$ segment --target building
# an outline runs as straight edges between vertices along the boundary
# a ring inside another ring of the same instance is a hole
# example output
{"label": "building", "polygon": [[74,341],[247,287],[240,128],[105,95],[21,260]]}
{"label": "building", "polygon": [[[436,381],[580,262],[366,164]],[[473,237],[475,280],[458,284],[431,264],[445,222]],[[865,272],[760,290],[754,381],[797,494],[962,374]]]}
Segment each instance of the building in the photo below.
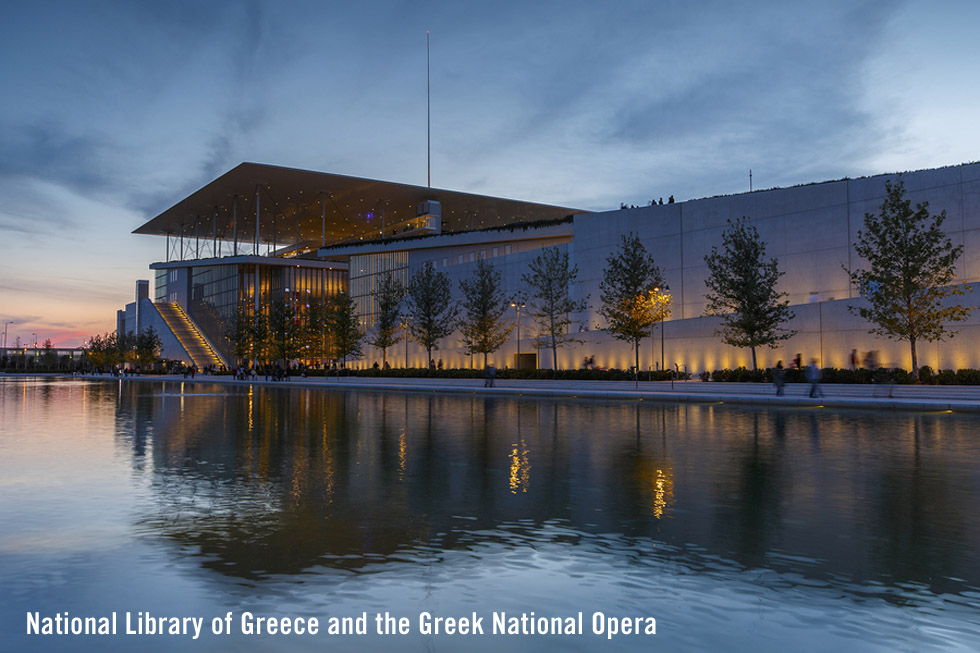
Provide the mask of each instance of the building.
{"label": "building", "polygon": [[0,347],[0,369],[8,369],[15,370],[19,368],[32,369],[36,367],[59,366],[65,369],[72,368],[81,362],[86,351],[85,347],[60,347],[48,349],[32,345],[33,346],[9,347]]}
{"label": "building", "polygon": [[148,282],[138,282],[136,300],[117,316],[117,327],[133,333],[152,326],[163,339],[163,356],[199,365],[230,366],[234,360],[232,345],[225,336],[227,325],[240,306],[254,312],[267,312],[274,301],[283,299],[297,308],[340,292],[355,292],[365,329],[372,325],[372,284],[378,272],[390,268],[407,280],[407,256],[404,252],[390,256],[380,252],[360,257],[322,255],[320,249],[331,245],[376,242],[381,250],[390,241],[411,242],[433,235],[459,233],[494,226],[555,220],[576,212],[572,209],[415,186],[248,163],[243,163],[141,226],[134,233],[163,236],[166,256],[150,266],[155,272],[155,293],[150,301]]}
{"label": "building", "polygon": [[[372,288],[378,273],[391,270],[406,280],[427,261],[450,276],[458,293],[458,281],[470,275],[479,259],[488,259],[502,272],[506,294],[516,297],[525,291],[520,277],[543,247],[561,247],[578,267],[580,282],[572,293],[589,299],[589,309],[572,317],[581,344],[559,351],[559,367],[578,367],[587,356],[603,367],[627,368],[633,361],[630,345],[610,337],[598,312],[599,285],[607,257],[617,249],[623,235],[636,232],[664,272],[673,299],[673,313],[658,334],[642,343],[641,369],[675,367],[693,372],[751,364],[749,351],[726,346],[715,333],[719,318],[703,317],[706,269],[704,257],[720,240],[729,218],[748,217],[784,270],[779,289],[788,294],[796,317],[788,326],[798,333],[777,348],[758,350],[760,367],[801,355],[825,366],[846,367],[851,350],[876,350],[884,363],[910,368],[907,343],[877,339],[868,333],[868,324],[847,310],[862,298],[844,270],[860,266],[852,246],[866,214],[878,212],[890,175],[818,183],[660,205],[596,212],[254,164],[245,162],[135,230],[165,238],[165,258],[149,266],[156,271],[154,299],[138,287],[132,322],[128,306],[124,326],[154,324],[158,331],[168,327],[165,344],[169,357],[190,359],[191,340],[200,340],[226,364],[230,359],[222,324],[241,303],[261,311],[276,297],[301,303],[304,295],[349,292],[357,300],[363,326],[369,329],[373,317]],[[931,213],[947,212],[946,232],[965,249],[957,267],[959,281],[970,286],[980,281],[980,163],[904,173],[901,178],[913,203],[928,201]],[[948,342],[919,345],[919,364],[940,368],[980,367],[980,321],[976,316],[958,326],[959,335]],[[514,331],[511,341],[493,356],[498,366],[513,365],[518,348],[525,354],[534,351],[528,315],[524,312],[520,344]],[[439,356],[449,368],[477,364],[466,356],[455,335],[440,343]],[[423,366],[425,354],[409,343],[391,359],[400,365]],[[380,359],[380,353],[365,346],[364,367]],[[550,366],[550,357],[542,356],[535,364]]]}

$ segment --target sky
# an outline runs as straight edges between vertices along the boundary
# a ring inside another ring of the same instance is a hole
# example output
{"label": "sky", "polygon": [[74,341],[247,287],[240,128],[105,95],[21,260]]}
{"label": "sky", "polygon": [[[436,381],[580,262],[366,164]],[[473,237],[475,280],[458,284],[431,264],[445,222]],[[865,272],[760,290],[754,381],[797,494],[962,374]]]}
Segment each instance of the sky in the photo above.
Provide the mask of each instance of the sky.
{"label": "sky", "polygon": [[165,239],[131,234],[132,230],[243,160],[418,185],[426,184],[426,30],[430,31],[432,186],[597,211],[674,195],[679,200],[748,191],[750,169],[755,189],[958,164],[980,159],[980,62],[975,43],[980,7],[974,0],[774,1],[621,0],[603,3],[576,0],[351,2],[282,0],[102,2],[3,2],[0,66],[0,321],[7,324],[9,346],[52,340],[56,346],[80,346],[91,335],[115,330],[115,311],[134,299],[136,279],[153,279],[148,264],[164,258]]}

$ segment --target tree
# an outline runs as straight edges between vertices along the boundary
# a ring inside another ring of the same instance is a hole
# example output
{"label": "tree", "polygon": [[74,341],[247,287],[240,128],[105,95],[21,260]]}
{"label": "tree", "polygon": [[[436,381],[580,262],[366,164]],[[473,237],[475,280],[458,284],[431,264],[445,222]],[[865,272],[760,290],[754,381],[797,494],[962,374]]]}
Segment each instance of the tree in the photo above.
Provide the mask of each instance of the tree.
{"label": "tree", "polygon": [[303,331],[302,338],[305,350],[305,358],[321,361],[328,356],[329,348],[329,308],[322,298],[318,296],[310,297],[303,313]]}
{"label": "tree", "polygon": [[751,349],[753,370],[757,369],[757,347],[764,346],[774,348],[777,342],[791,337],[797,332],[780,328],[782,324],[794,318],[785,294],[775,289],[782,272],[778,268],[778,258],[766,259],[766,244],[761,239],[756,228],[749,224],[746,216],[736,220],[728,220],[729,228],[722,234],[722,251],[716,245],[704,259],[710,273],[704,281],[708,289],[706,315],[722,316],[722,326],[715,331],[725,343],[737,347]]}
{"label": "tree", "polygon": [[651,335],[654,325],[665,316],[657,310],[657,305],[650,298],[665,286],[662,273],[636,234],[632,233],[622,236],[619,250],[608,257],[603,279],[600,283],[600,295],[601,305],[599,312],[609,323],[608,329],[614,337],[633,344],[635,356],[634,371],[638,380],[639,362],[639,346],[642,339]]}
{"label": "tree", "polygon": [[400,307],[405,295],[405,287],[389,270],[380,276],[374,292],[374,297],[376,309],[374,326],[367,342],[377,348],[382,350],[383,364],[387,363],[387,349],[401,341],[403,335],[400,329],[402,317]]}
{"label": "tree", "polygon": [[162,344],[160,337],[152,326],[148,326],[136,336],[134,350],[137,363],[144,368],[156,361]]}
{"label": "tree", "polygon": [[271,358],[281,360],[284,368],[290,359],[296,358],[298,354],[301,331],[298,321],[296,311],[291,303],[284,299],[276,299],[270,306],[267,321],[269,351]]}
{"label": "tree", "polygon": [[485,367],[488,354],[495,352],[508,340],[514,325],[504,317],[508,303],[504,297],[501,275],[492,264],[481,258],[471,278],[459,281],[463,295],[462,306],[463,317],[459,323],[464,346],[470,354],[483,354]]}
{"label": "tree", "polygon": [[135,361],[136,334],[131,331],[116,335],[116,350],[115,359],[112,364],[113,366],[117,363],[122,364]]}
{"label": "tree", "polygon": [[973,307],[950,305],[944,301],[949,297],[963,295],[970,289],[955,285],[955,263],[964,250],[962,245],[954,246],[941,228],[946,216],[945,212],[930,216],[927,202],[919,203],[914,211],[905,196],[904,182],[885,182],[886,196],[877,215],[865,213],[865,229],[858,232],[858,241],[854,244],[855,252],[867,262],[867,269],[847,270],[852,282],[860,287],[869,304],[849,307],[850,311],[875,324],[869,332],[892,339],[908,341],[910,346],[913,378],[918,376],[917,344],[919,340],[941,341],[956,334],[945,325],[968,319]]}
{"label": "tree", "polygon": [[535,327],[536,347],[547,347],[551,349],[553,357],[553,369],[557,370],[557,348],[569,343],[578,341],[569,335],[570,318],[568,314],[585,310],[587,306],[587,297],[581,300],[573,300],[570,295],[571,287],[575,282],[578,272],[577,265],[569,266],[569,257],[567,251],[562,251],[557,247],[547,247],[529,264],[529,273],[522,275],[522,281],[530,290],[530,311]]}
{"label": "tree", "polygon": [[246,305],[240,304],[232,316],[226,323],[225,336],[230,342],[237,362],[241,363],[250,359],[257,360],[259,348],[258,344],[262,339],[257,328],[257,322],[253,313]]}
{"label": "tree", "polygon": [[409,325],[409,333],[413,339],[426,349],[428,362],[432,360],[432,350],[440,339],[447,337],[455,330],[458,310],[451,298],[451,285],[448,275],[436,271],[431,261],[427,261],[410,279],[407,298],[406,313],[410,316]]}
{"label": "tree", "polygon": [[57,351],[53,349],[53,344],[50,338],[44,340],[42,345],[43,349],[42,360],[43,365],[46,369],[50,370],[55,368],[58,362]]}
{"label": "tree", "polygon": [[348,357],[357,358],[361,356],[361,340],[363,336],[356,312],[356,303],[349,294],[342,292],[331,297],[328,307],[328,329],[331,339],[334,358],[340,358],[344,366]]}
{"label": "tree", "polygon": [[252,320],[251,326],[252,332],[252,358],[256,365],[260,360],[264,361],[268,360],[270,350],[269,346],[270,324],[269,316],[262,312],[249,312]]}
{"label": "tree", "polygon": [[116,333],[112,332],[101,335],[97,335],[91,336],[86,345],[86,358],[90,366],[101,372],[102,371],[114,367],[118,358],[118,346]]}

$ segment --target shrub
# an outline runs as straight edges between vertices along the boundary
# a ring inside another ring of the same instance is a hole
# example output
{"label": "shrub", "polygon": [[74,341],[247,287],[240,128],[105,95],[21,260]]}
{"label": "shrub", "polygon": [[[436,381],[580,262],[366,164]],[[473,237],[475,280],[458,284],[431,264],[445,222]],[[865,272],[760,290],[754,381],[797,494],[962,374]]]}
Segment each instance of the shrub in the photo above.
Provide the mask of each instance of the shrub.
{"label": "shrub", "polygon": [[974,369],[960,369],[956,371],[957,383],[961,385],[980,385],[980,370]]}
{"label": "shrub", "polygon": [[716,370],[711,373],[711,380],[718,382],[771,382],[771,373],[767,370],[749,370],[744,367],[740,367],[733,370],[730,369]]}
{"label": "shrub", "polygon": [[919,368],[919,382],[923,384],[935,384],[934,376],[934,372],[932,368],[928,365],[924,365]]}
{"label": "shrub", "polygon": [[[858,384],[881,383],[911,384],[915,382],[910,372],[900,368],[893,368],[873,370],[861,368],[856,370],[831,368],[823,368],[821,382],[826,383]],[[734,369],[724,369],[711,372],[703,372],[699,375],[703,381],[730,382],[772,382],[772,369],[754,371],[741,367]],[[923,367],[928,383],[936,383],[948,385],[980,385],[980,370],[970,369],[963,369],[955,371],[941,370],[937,375],[929,367]],[[785,373],[786,383],[803,383],[807,382],[805,369],[786,368]]]}

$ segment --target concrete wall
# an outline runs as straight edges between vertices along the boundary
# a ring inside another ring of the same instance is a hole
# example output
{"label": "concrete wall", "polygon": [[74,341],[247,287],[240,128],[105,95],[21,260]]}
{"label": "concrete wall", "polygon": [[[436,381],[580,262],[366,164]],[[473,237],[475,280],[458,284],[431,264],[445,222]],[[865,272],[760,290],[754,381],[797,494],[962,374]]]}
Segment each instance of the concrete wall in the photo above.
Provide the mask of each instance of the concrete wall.
{"label": "concrete wall", "polygon": [[192,360],[164,320],[151,300],[147,298],[140,301],[141,329],[152,327],[160,337],[161,343],[160,358],[168,360],[181,360],[188,364],[192,364]]}
{"label": "concrete wall", "polygon": [[152,327],[160,337],[161,343],[160,357],[168,360],[182,360],[188,364],[192,363],[191,359],[162,317],[153,302],[147,296],[142,296],[138,301],[127,304],[124,310],[118,311],[121,320],[117,326],[117,335],[119,331],[119,326],[123,326],[126,333],[136,334],[148,328]]}
{"label": "concrete wall", "polygon": [[[806,362],[815,358],[822,367],[848,367],[850,351],[855,348],[862,357],[869,351],[876,351],[878,360],[884,365],[911,369],[911,355],[908,343],[876,337],[869,333],[869,324],[846,310],[849,305],[856,305],[865,300],[856,298],[812,303],[792,306],[795,317],[786,327],[798,331],[793,337],[778,344],[775,349],[761,348],[757,350],[759,368],[770,367],[780,360],[786,365],[799,353]],[[664,322],[664,363],[671,369],[675,364],[693,373],[724,368],[751,367],[751,351],[723,344],[716,332],[721,318],[701,317]],[[928,365],[936,369],[980,368],[980,311],[976,311],[970,320],[955,327],[956,335],[945,342],[920,342],[917,346],[919,365]],[[579,368],[585,357],[594,356],[597,366],[624,369],[633,364],[633,352],[629,343],[617,340],[603,330],[573,334],[582,342],[558,351],[559,368]],[[474,363],[462,350],[455,335],[442,341],[434,359],[442,358],[447,367],[482,366],[482,359]],[[661,332],[657,326],[651,338],[642,341],[640,351],[640,367],[644,370],[661,368]],[[489,358],[499,366],[513,365],[513,356],[517,350],[515,330],[510,342]],[[529,336],[530,319],[525,312],[522,321],[522,353],[533,351]],[[402,342],[388,353],[392,365],[403,366],[405,347]],[[425,354],[413,344],[409,344],[410,366],[424,365]],[[538,367],[551,368],[550,350],[539,350]],[[368,366],[381,356],[370,347],[365,347],[366,356],[362,364]],[[980,284],[970,284],[978,291],[959,299],[976,304],[980,299]],[[516,312],[509,316],[516,320]]]}
{"label": "concrete wall", "polygon": [[[864,224],[864,213],[877,213],[885,195],[885,181],[899,179],[891,174],[862,179],[833,182],[662,205],[575,216],[575,256],[582,272],[583,290],[596,301],[606,259],[618,248],[622,234],[637,233],[662,270],[674,296],[674,319],[685,319],[704,314],[704,281],[708,273],[704,258],[714,245],[720,247],[727,220],[747,216],[767,245],[767,255],[778,259],[783,273],[778,289],[787,293],[792,304],[851,298],[858,294],[850,285],[845,269],[861,267],[852,246]],[[980,163],[908,173],[901,176],[912,204],[928,201],[930,213],[947,212],[944,228],[955,244],[966,245],[958,270],[960,282],[980,281]],[[589,312],[589,322],[598,320],[597,310]]]}
{"label": "concrete wall", "polygon": [[[879,361],[907,368],[911,366],[908,343],[876,338],[868,333],[869,325],[846,309],[861,301],[843,269],[861,267],[852,245],[864,223],[864,213],[877,213],[885,195],[885,181],[899,179],[895,174],[661,205],[574,216],[574,241],[559,245],[580,269],[576,296],[589,298],[591,309],[573,317],[573,330],[583,343],[559,352],[559,367],[580,367],[583,357],[594,355],[598,366],[624,368],[633,363],[631,347],[598,330],[606,325],[598,313],[600,284],[607,258],[619,247],[622,234],[637,233],[663,271],[674,298],[673,317],[665,323],[665,364],[677,363],[693,372],[751,364],[751,352],[724,345],[715,333],[720,319],[703,317],[706,268],[704,257],[720,242],[729,218],[748,217],[767,244],[767,255],[778,259],[783,273],[778,289],[787,293],[796,317],[787,327],[799,333],[775,349],[761,348],[757,353],[760,367],[789,362],[798,352],[807,361],[814,357],[824,366],[846,367],[851,349],[879,351]],[[901,176],[911,203],[928,202],[930,213],[946,212],[945,230],[954,243],[965,245],[958,272],[960,282],[980,282],[980,163],[907,173]],[[937,368],[980,367],[980,316],[975,312],[970,321],[957,327],[958,335],[946,343],[919,343],[919,362]],[[501,270],[507,296],[526,290],[520,278],[539,250],[533,247],[491,261]],[[455,336],[441,343],[439,355],[447,366],[469,366]],[[641,369],[660,367],[659,333],[641,346]],[[472,274],[475,263],[447,266],[458,298],[458,281]],[[515,331],[511,341],[493,357],[499,367],[511,363],[517,348]],[[442,254],[420,250],[411,253],[413,271],[419,262]],[[410,364],[424,364],[424,353],[409,345]],[[968,295],[959,301],[971,306],[980,303],[979,295]],[[550,353],[542,352],[538,366],[550,367]],[[366,346],[365,366],[375,359],[371,348]],[[525,313],[521,334],[525,339],[530,321]],[[404,344],[393,361],[403,365]],[[531,350],[527,339],[520,345],[523,352]],[[555,241],[542,241],[534,246],[547,246]]]}

